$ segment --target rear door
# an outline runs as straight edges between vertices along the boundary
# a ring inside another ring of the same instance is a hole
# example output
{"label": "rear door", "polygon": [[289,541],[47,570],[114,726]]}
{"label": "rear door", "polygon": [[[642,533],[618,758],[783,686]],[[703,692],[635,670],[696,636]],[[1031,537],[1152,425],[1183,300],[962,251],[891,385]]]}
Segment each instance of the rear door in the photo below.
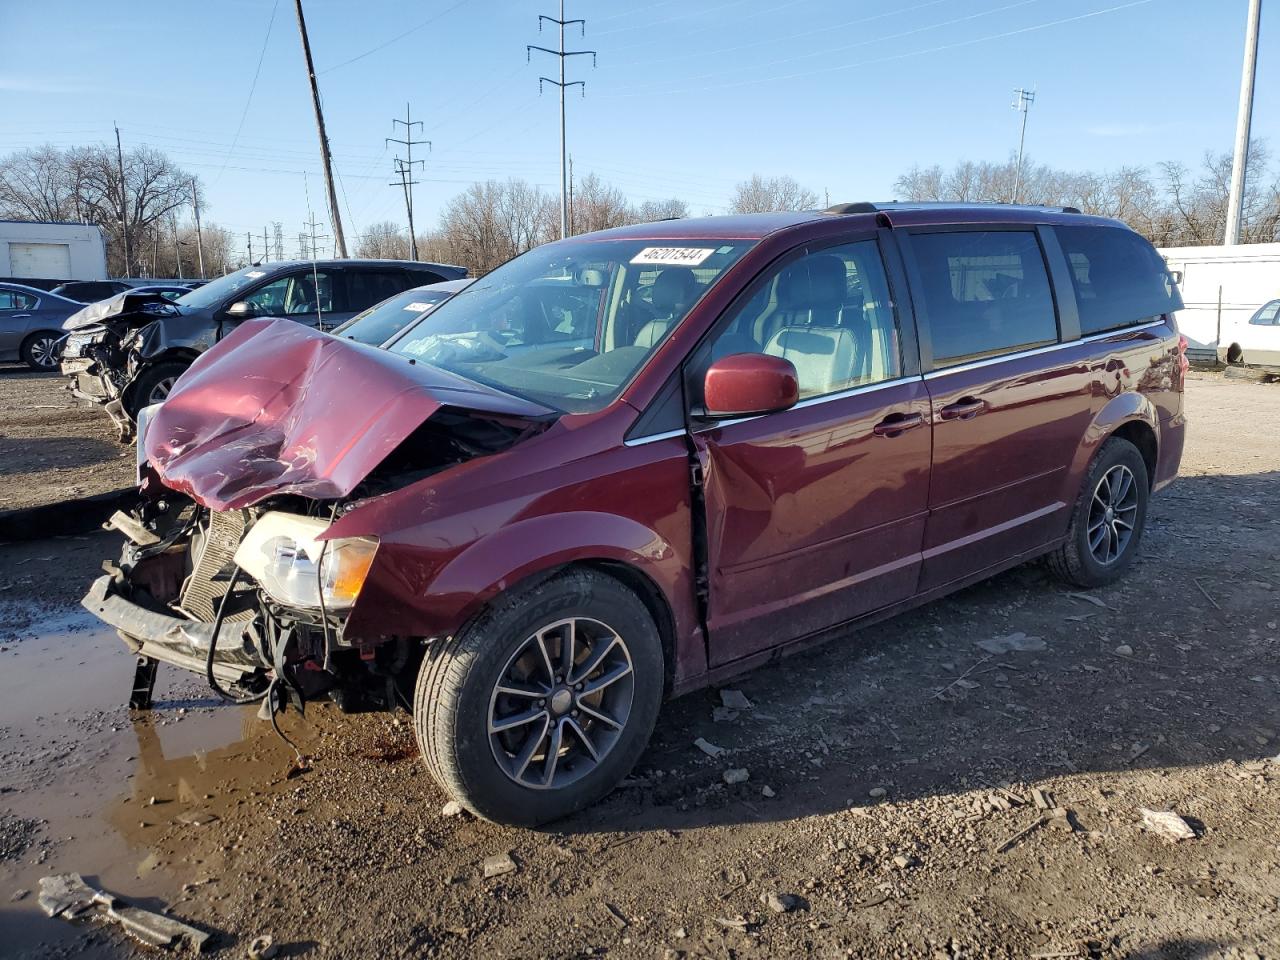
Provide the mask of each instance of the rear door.
{"label": "rear door", "polygon": [[0,288],[0,354],[15,352],[19,349],[26,333],[31,326],[33,312],[38,308],[39,302],[35,296],[21,291]]}
{"label": "rear door", "polygon": [[706,528],[709,646],[712,665],[723,664],[832,626],[915,593],[925,521],[930,453],[927,393],[918,371],[914,341],[894,302],[879,239],[870,231],[839,244],[799,250],[758,278],[691,360],[687,382],[696,415],[705,368],[715,359],[730,354],[761,352],[790,359],[799,373],[801,401],[790,410],[732,421],[697,421],[693,439],[702,474]]}
{"label": "rear door", "polygon": [[[1011,228],[988,226],[910,230],[900,237],[911,282],[933,429],[933,461],[920,587],[924,592],[1030,552],[1063,532],[1068,508],[1063,483],[1091,417],[1093,379],[1088,367],[1059,348],[1062,334],[1046,261],[1046,246],[1061,261],[1052,232],[1024,224]],[[1068,340],[1078,337],[1078,329],[1067,330]],[[1072,310],[1068,325],[1078,323]]]}

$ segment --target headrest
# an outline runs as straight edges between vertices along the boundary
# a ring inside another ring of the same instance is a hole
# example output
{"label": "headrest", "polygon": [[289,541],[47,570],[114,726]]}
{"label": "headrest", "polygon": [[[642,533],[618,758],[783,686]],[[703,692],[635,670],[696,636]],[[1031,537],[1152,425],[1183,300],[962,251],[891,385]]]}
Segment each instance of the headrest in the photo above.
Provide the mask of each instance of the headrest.
{"label": "headrest", "polygon": [[651,295],[651,302],[658,314],[673,314],[678,307],[687,305],[691,302],[698,282],[690,269],[682,267],[670,267],[661,271],[654,280]]}
{"label": "headrest", "polygon": [[790,266],[780,277],[778,295],[780,303],[787,309],[808,308],[839,308],[847,297],[847,278],[844,262],[837,256],[828,254],[808,257]]}

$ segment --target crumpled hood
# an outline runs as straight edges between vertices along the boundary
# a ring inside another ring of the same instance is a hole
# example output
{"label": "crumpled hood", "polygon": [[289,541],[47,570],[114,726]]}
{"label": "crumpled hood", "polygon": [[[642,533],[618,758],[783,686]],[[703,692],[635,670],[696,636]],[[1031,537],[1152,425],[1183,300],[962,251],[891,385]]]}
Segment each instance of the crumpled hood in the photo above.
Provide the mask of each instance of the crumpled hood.
{"label": "crumpled hood", "polygon": [[[140,323],[150,322],[158,316],[177,314],[180,310],[160,294],[123,292],[110,298],[90,304],[70,315],[63,323],[63,330],[73,330],[101,323],[114,317],[132,313],[141,314]],[[156,309],[161,306],[168,309]]]}
{"label": "crumpled hood", "polygon": [[444,370],[325,334],[288,319],[245,320],[235,331],[197,359],[149,421],[143,440],[145,456],[164,484],[215,510],[243,508],[272,495],[293,494],[319,499],[345,497],[420,425],[445,406],[506,416],[542,419],[554,413],[548,408],[468,381]]}

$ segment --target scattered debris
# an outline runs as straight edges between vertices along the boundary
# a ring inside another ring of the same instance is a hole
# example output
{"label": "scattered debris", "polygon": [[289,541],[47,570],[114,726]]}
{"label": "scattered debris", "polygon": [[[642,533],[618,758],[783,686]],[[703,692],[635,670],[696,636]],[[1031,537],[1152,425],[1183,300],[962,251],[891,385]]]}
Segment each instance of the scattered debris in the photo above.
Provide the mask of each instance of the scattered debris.
{"label": "scattered debris", "polygon": [[771,799],[776,796],[776,793],[770,786],[766,785],[761,788],[761,794],[766,798]]}
{"label": "scattered debris", "polygon": [[887,796],[887,789],[883,787],[874,787],[868,791],[868,795],[873,799],[880,799]]}
{"label": "scattered debris", "polygon": [[279,948],[275,945],[271,936],[263,935],[255,938],[250,944],[248,950],[249,960],[271,960],[278,954]]}
{"label": "scattered debris", "polygon": [[1191,826],[1179,815],[1172,811],[1155,811],[1144,808],[1139,808],[1145,828],[1174,842],[1190,839],[1195,839],[1196,835]]}
{"label": "scattered debris", "polygon": [[1064,807],[1058,807],[1052,809],[1049,813],[1048,828],[1070,833],[1075,831],[1075,825],[1073,822],[1073,815],[1071,811]]}
{"label": "scattered debris", "polygon": [[463,815],[465,811],[461,804],[457,800],[452,800],[444,804],[441,810],[441,815],[445,817],[457,817]]}
{"label": "scattered debris", "polygon": [[1070,592],[1067,596],[1089,603],[1102,609],[1111,609],[1106,603],[1099,598],[1089,594],[1077,592]]}
{"label": "scattered debris", "polygon": [[1055,806],[1052,795],[1048,792],[1034,787],[1031,792],[1033,802],[1037,810],[1050,810]]}
{"label": "scattered debris", "polygon": [[760,899],[772,912],[781,914],[791,912],[802,906],[804,902],[802,898],[794,894],[773,892],[772,891],[761,895]]}
{"label": "scattered debris", "polygon": [[719,692],[721,702],[723,706],[732,710],[741,711],[745,711],[753,709],[753,705],[749,699],[739,690],[733,689],[721,689]]}
{"label": "scattered debris", "polygon": [[201,952],[210,938],[209,934],[165,915],[133,906],[104,891],[89,886],[77,872],[40,878],[39,904],[48,916],[72,920],[83,918],[102,919],[118,923],[131,935],[147,945],[170,948],[185,943],[196,952]]}
{"label": "scattered debris", "polygon": [[732,768],[724,771],[722,777],[725,783],[729,785],[734,785],[744,783],[749,780],[749,771],[745,768]]}
{"label": "scattered debris", "polygon": [[1221,611],[1221,606],[1204,587],[1198,578],[1193,578],[1193,582],[1202,595],[1204,596],[1215,609]]}
{"label": "scattered debris", "polygon": [[204,826],[219,820],[218,816],[206,811],[193,810],[180,815],[175,819],[179,823],[190,826]]}
{"label": "scattered debris", "polygon": [[694,746],[710,757],[717,757],[726,752],[725,748],[723,748],[709,742],[703,738],[699,737],[693,742]]}
{"label": "scattered debris", "polygon": [[995,848],[995,853],[1005,853],[1010,849],[1046,823],[1047,818],[1042,816],[1023,829],[1007,839]]}
{"label": "scattered debris", "polygon": [[1120,656],[1127,657],[1133,656],[1134,652],[1133,648],[1127,644],[1120,644],[1114,649],[1114,653]]}
{"label": "scattered debris", "polygon": [[1047,649],[1047,643],[1039,636],[1029,636],[1023,632],[1016,632],[1005,636],[978,641],[976,645],[985,652],[995,655],[1000,655],[1011,652],[1040,652]]}
{"label": "scattered debris", "polygon": [[918,865],[919,861],[914,857],[909,855],[900,854],[893,857],[893,862],[896,867],[901,870],[906,870]]}
{"label": "scattered debris", "polygon": [[1150,742],[1135,742],[1132,747],[1129,755],[1125,762],[1131,764],[1150,750],[1152,745]]}
{"label": "scattered debris", "polygon": [[603,908],[615,925],[620,929],[624,929],[631,925],[629,921],[616,905],[606,901],[602,903]]}
{"label": "scattered debris", "polygon": [[744,933],[748,932],[752,925],[750,920],[744,917],[740,916],[735,918],[714,918],[715,922],[724,927],[731,929],[737,930]]}
{"label": "scattered debris", "polygon": [[516,872],[518,868],[516,863],[509,852],[504,852],[486,858],[483,864],[483,875],[487,879],[501,876]]}

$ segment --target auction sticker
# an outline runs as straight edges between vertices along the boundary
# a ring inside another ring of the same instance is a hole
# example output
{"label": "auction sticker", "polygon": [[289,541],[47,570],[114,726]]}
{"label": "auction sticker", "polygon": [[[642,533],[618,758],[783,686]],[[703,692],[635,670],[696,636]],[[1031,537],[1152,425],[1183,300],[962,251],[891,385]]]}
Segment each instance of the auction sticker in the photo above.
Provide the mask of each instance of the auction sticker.
{"label": "auction sticker", "polygon": [[433,304],[422,302],[411,302],[403,307],[403,310],[409,312],[423,312],[429,310],[433,305]]}
{"label": "auction sticker", "polygon": [[649,247],[642,250],[631,259],[630,263],[639,264],[698,266],[714,252],[714,248],[660,247]]}

